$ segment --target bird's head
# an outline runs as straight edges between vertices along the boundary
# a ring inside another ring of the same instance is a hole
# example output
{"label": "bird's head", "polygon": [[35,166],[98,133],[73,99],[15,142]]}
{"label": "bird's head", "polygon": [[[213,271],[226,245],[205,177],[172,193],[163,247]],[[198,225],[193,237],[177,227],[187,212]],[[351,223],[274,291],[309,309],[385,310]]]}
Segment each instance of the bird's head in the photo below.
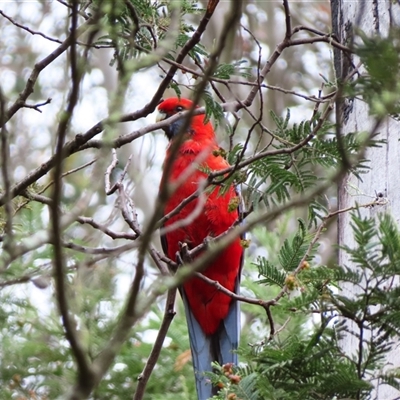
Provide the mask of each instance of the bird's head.
{"label": "bird's head", "polygon": [[[191,108],[194,103],[190,100],[183,98],[172,97],[162,101],[158,106],[158,114],[156,120],[158,122],[168,118],[178,113],[180,113]],[[213,131],[212,127],[210,122],[204,122],[205,116],[203,115],[194,115],[191,120],[190,127],[187,132],[193,134],[200,130],[200,131],[209,130]],[[170,140],[179,133],[184,122],[184,118],[180,118],[168,126],[163,129],[165,133],[169,140]]]}

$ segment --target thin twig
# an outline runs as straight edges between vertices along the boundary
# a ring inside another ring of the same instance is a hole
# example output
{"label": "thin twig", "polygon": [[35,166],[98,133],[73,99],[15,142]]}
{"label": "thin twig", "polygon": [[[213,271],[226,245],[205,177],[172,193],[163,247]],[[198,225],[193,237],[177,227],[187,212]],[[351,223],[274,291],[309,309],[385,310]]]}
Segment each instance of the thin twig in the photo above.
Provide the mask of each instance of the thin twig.
{"label": "thin twig", "polygon": [[22,107],[24,108],[28,108],[33,109],[39,112],[40,113],[42,113],[42,110],[40,110],[40,107],[42,107],[46,105],[51,103],[52,99],[50,98],[49,97],[46,101],[39,103],[31,105],[29,104],[23,104]]}
{"label": "thin twig", "polygon": [[23,284],[28,282],[32,280],[33,275],[29,274],[30,275],[25,275],[20,277],[5,281],[0,281],[0,288],[2,288],[19,284]]}
{"label": "thin twig", "polygon": [[[80,166],[67,171],[63,173],[61,177],[63,178],[81,170],[91,165],[97,161],[99,159],[95,158],[90,161]],[[44,192],[52,185],[53,185],[54,181],[51,181],[37,192],[40,194]]]}
{"label": "thin twig", "polygon": [[62,246],[66,248],[70,249],[86,254],[98,255],[102,254],[107,255],[117,255],[121,254],[126,251],[132,250],[133,248],[138,247],[134,244],[130,243],[116,247],[112,248],[100,247],[95,248],[79,245],[75,243],[71,242],[62,242]]}
{"label": "thin twig", "polygon": [[188,204],[197,198],[198,198],[201,193],[201,190],[204,190],[204,186],[203,188],[199,188],[193,193],[191,195],[187,197],[179,203],[177,207],[168,213],[163,216],[158,222],[158,226],[163,226],[165,223],[167,221],[174,216],[180,213],[181,210]]}
{"label": "thin twig", "polygon": [[138,384],[134,395],[133,400],[141,400],[144,395],[146,386],[152,372],[157,362],[166,336],[170,325],[175,315],[174,306],[175,299],[176,295],[176,289],[172,289],[168,291],[163,319],[158,332],[157,337],[152,348],[150,355],[142,372],[137,379],[138,379]]}
{"label": "thin twig", "polygon": [[70,34],[60,46],[45,58],[35,64],[35,66],[31,73],[23,90],[19,95],[18,98],[11,107],[7,110],[5,119],[4,123],[8,121],[18,110],[26,105],[26,101],[31,94],[33,93],[35,85],[40,73],[57,58],[67,50],[77,38],[89,29],[90,27],[96,20],[95,18],[91,18]]}
{"label": "thin twig", "polygon": [[[162,236],[170,232],[172,232],[183,227],[189,226],[204,210],[204,207],[206,203],[207,197],[204,191],[204,186],[208,179],[204,179],[203,181],[199,183],[199,195],[191,198],[192,199],[197,197],[198,199],[192,211],[184,218],[175,221],[171,224],[167,225],[160,229],[160,235]],[[189,202],[182,206],[183,202],[177,207],[183,206],[182,208]],[[176,209],[172,211],[175,213]]]}
{"label": "thin twig", "polygon": [[140,23],[139,18],[136,11],[134,6],[132,2],[128,0],[125,0],[124,2],[128,9],[131,17],[133,21],[133,26],[131,32],[132,39],[135,40],[137,34],[140,28]]}
{"label": "thin twig", "polygon": [[139,237],[136,233],[128,232],[116,232],[108,228],[108,226],[104,225],[101,224],[93,220],[93,218],[83,217],[85,216],[79,216],[78,218],[77,216],[77,221],[82,224],[86,224],[90,225],[94,228],[99,230],[109,236],[113,239],[120,239],[135,240]]}
{"label": "thin twig", "polygon": [[122,184],[118,185],[118,196],[121,212],[124,220],[132,230],[135,234],[138,238],[141,234],[137,217],[137,213],[132,201],[125,191],[125,190]]}
{"label": "thin twig", "polygon": [[105,191],[107,195],[113,194],[117,188],[117,185],[115,184],[111,186],[111,175],[114,170],[118,164],[118,160],[115,149],[112,149],[112,161],[108,168],[106,169],[105,176]]}
{"label": "thin twig", "polygon": [[149,253],[154,262],[161,273],[165,276],[170,276],[170,270],[164,265],[168,265],[171,270],[176,270],[177,266],[177,264],[176,263],[165,256],[159,253],[153,246],[149,246]]}
{"label": "thin twig", "polygon": [[14,20],[14,19],[7,15],[1,10],[0,9],[0,14],[14,25],[17,27],[26,31],[33,35],[38,35],[50,41],[62,44],[63,42],[60,40],[46,35],[39,31],[35,31],[24,25],[20,24]]}

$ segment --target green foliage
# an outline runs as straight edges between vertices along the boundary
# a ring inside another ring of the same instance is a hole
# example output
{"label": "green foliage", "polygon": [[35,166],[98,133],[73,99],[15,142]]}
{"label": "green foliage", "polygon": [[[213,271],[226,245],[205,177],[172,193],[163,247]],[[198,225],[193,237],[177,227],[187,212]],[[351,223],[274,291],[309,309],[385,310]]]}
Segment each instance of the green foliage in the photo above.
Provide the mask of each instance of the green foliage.
{"label": "green foliage", "polygon": [[230,64],[220,64],[216,69],[213,75],[214,77],[222,79],[230,79],[232,75],[233,76],[239,76],[243,77],[248,78],[251,76],[251,68],[241,66],[248,61],[244,60],[239,60],[241,61],[234,62]]}
{"label": "green foliage", "polygon": [[210,92],[206,91],[204,91],[202,96],[205,103],[205,107],[206,111],[205,116],[205,120],[208,121],[212,116],[214,119],[215,125],[217,126],[219,121],[224,118],[224,113],[222,108],[219,102],[215,101],[212,96]]}
{"label": "green foliage", "polygon": [[[92,7],[100,8],[104,15],[104,29],[108,32],[96,41],[97,45],[109,46],[115,50],[111,65],[116,63],[120,70],[123,62],[147,54],[156,48],[160,41],[164,39],[167,31],[171,22],[170,16],[174,5],[167,1],[129,0],[133,6],[130,7],[124,2],[111,3],[98,0],[93,2]],[[194,27],[190,24],[185,23],[182,17],[192,14],[197,14],[202,11],[194,0],[184,0],[180,2],[180,18],[181,20],[175,45],[175,49],[171,49],[167,57],[174,59],[173,55],[177,49],[181,48],[190,39],[190,33],[194,31]],[[195,60],[199,60],[199,56],[204,56],[208,54],[202,45],[198,44],[189,52],[189,56]]]}
{"label": "green foliage", "polygon": [[285,286],[286,274],[273,265],[267,260],[263,257],[259,257],[255,264],[259,269],[260,273],[263,277],[263,279],[257,282],[262,283],[268,285],[278,285],[281,289]]}
{"label": "green foliage", "polygon": [[[256,206],[261,200],[268,208],[271,204],[281,203],[290,199],[293,193],[303,193],[306,189],[315,185],[318,178],[314,166],[318,164],[330,168],[334,167],[338,161],[337,157],[338,151],[336,143],[325,138],[325,134],[329,135],[330,124],[326,124],[316,139],[310,140],[308,144],[291,153],[285,153],[284,150],[297,144],[309,137],[311,133],[311,121],[305,121],[290,128],[289,123],[290,115],[288,111],[284,119],[270,112],[276,126],[275,134],[278,142],[271,147],[276,150],[282,150],[282,154],[276,155],[272,154],[252,163],[248,170],[249,177],[248,184],[250,201]],[[320,142],[324,142],[325,147],[321,146]]]}
{"label": "green foliage", "polygon": [[[66,341],[61,339],[63,334],[55,308],[51,310],[51,316],[39,313],[37,307],[26,300],[17,300],[14,292],[7,293],[2,290],[1,295],[0,321],[3,329],[0,339],[2,351],[2,360],[0,364],[0,383],[2,388],[1,399],[11,398],[16,395],[28,395],[29,391],[48,398],[62,397],[75,378],[76,369],[72,355]],[[195,392],[184,313],[180,304],[180,310],[166,338],[167,345],[163,348],[158,365],[148,384],[145,399],[171,399],[186,400]],[[162,315],[158,304],[152,308],[149,319],[136,328],[131,337],[122,348],[105,379],[100,384],[92,397],[98,400],[131,398],[144,364],[152,348],[152,342],[145,339],[158,331]],[[94,292],[104,295],[105,278],[99,285],[89,284],[93,288],[74,293],[78,299],[84,298],[81,305],[84,327],[82,334],[87,337],[86,344],[92,357],[96,357],[104,339],[111,335],[113,326],[109,317],[109,312],[117,312],[115,299],[98,299]],[[109,278],[109,273],[96,269],[96,275],[102,273]],[[159,390],[161,381],[163,393]]]}
{"label": "green foliage", "polygon": [[[243,345],[239,354],[248,361],[247,367],[234,369],[235,380],[218,368],[211,379],[223,383],[223,389],[217,398],[221,400],[229,393],[236,394],[237,398],[266,399],[319,399],[346,398],[369,399],[372,391],[371,376],[396,388],[400,387],[398,370],[383,372],[388,352],[393,350],[396,343],[390,340],[400,334],[400,288],[390,283],[400,277],[400,232],[394,220],[388,215],[381,215],[377,221],[372,218],[364,218],[357,212],[352,215],[352,225],[355,241],[354,245],[343,247],[352,263],[356,263],[356,270],[350,270],[345,266],[321,266],[302,269],[297,278],[302,291],[281,301],[278,307],[286,310],[287,315],[308,314],[319,315],[313,318],[312,327],[298,326],[297,332],[283,338],[280,334],[249,347]],[[299,230],[291,243],[287,239],[278,256],[282,267],[291,268],[294,251],[302,246],[307,235],[304,223],[300,223]],[[267,278],[260,283],[281,289],[284,279],[283,269],[274,269],[265,261],[257,263],[258,268],[267,273]],[[360,345],[344,352],[342,339],[351,335]],[[352,295],[339,291],[339,287],[352,289]],[[272,313],[278,312],[272,307]]]}
{"label": "green foliage", "polygon": [[[283,245],[278,254],[279,267],[273,264],[264,257],[259,257],[257,261],[254,265],[256,265],[259,271],[259,275],[264,278],[257,283],[269,285],[276,285],[282,288],[284,287],[288,274],[294,271],[299,265],[307,251],[313,237],[307,233],[305,223],[303,220],[299,219],[299,228],[291,242],[287,239],[285,240]],[[312,251],[305,260],[310,260],[312,256]]]}
{"label": "green foliage", "polygon": [[[379,225],[375,224],[373,220],[367,218],[363,218],[359,215],[353,215],[352,226],[355,233],[356,248],[342,247],[349,255],[351,261],[355,263],[359,269],[357,286],[361,292],[351,299],[338,296],[343,312],[351,314],[354,310],[358,309],[357,318],[367,325],[380,330],[379,337],[392,338],[400,333],[400,315],[398,311],[400,306],[399,295],[400,291],[398,287],[392,283],[394,278],[400,275],[400,234],[395,222],[389,215],[379,216]],[[374,311],[371,307],[379,304],[379,309]],[[365,369],[369,363],[366,359]]]}
{"label": "green foliage", "polygon": [[[284,341],[273,340],[266,344],[254,347],[247,353],[247,357],[251,359],[254,366],[250,368],[238,368],[236,372],[239,376],[245,376],[237,385],[229,385],[227,389],[232,393],[238,394],[238,398],[250,398],[255,400],[266,399],[331,399],[338,396],[354,398],[361,393],[366,394],[373,388],[370,383],[361,379],[357,375],[357,366],[345,357],[339,357],[339,340],[341,327],[336,324],[332,329],[328,327],[328,321],[318,329],[314,329],[309,335],[302,337],[292,335]],[[223,396],[217,398],[223,400]]]}
{"label": "green foliage", "polygon": [[171,81],[170,85],[169,86],[170,88],[174,90],[175,93],[178,98],[181,98],[181,94],[182,94],[181,90],[179,86],[175,81]]}
{"label": "green foliage", "polygon": [[398,27],[391,27],[388,37],[373,36],[375,37],[368,37],[364,32],[358,32],[362,40],[362,44],[356,47],[356,52],[365,66],[368,74],[363,75],[349,85],[348,90],[352,96],[362,95],[363,99],[368,102],[371,108],[371,112],[379,117],[383,117],[390,114],[397,118],[400,110],[400,31]]}
{"label": "green foliage", "polygon": [[[256,160],[244,171],[248,177],[245,195],[247,208],[253,207],[257,209],[263,205],[268,208],[278,204],[286,203],[296,194],[302,194],[311,189],[317,187],[327,180],[342,164],[343,156],[352,157],[360,153],[364,147],[379,147],[384,143],[380,140],[368,139],[361,133],[351,133],[342,137],[339,144],[331,122],[327,121],[323,122],[318,130],[314,131],[319,116],[318,114],[310,120],[305,120],[298,124],[290,125],[290,111],[288,110],[285,117],[279,117],[271,112],[276,128],[273,133],[276,140],[265,151],[265,157]],[[316,226],[326,213],[326,199],[322,197],[314,197],[310,202],[308,209],[308,226]],[[351,173],[360,178],[369,168],[368,161],[361,156]]]}
{"label": "green foliage", "polygon": [[[183,400],[190,398],[191,394],[195,392],[192,366],[189,355],[190,353],[183,310],[180,303],[180,310],[169,331],[156,368],[149,381],[144,399],[148,400],[164,398],[168,400],[178,399]],[[156,334],[161,322],[162,312],[158,305],[152,308],[149,319],[134,331],[133,336],[123,347],[107,377],[97,389],[95,398],[105,400],[111,398],[120,399],[131,397],[138,382],[137,380],[150,353],[153,345],[149,339]]]}
{"label": "green foliage", "polygon": [[68,348],[64,342],[59,342],[63,332],[54,313],[51,317],[38,314],[38,309],[27,300],[18,300],[15,294],[1,291],[1,322],[4,330],[0,337],[2,352],[2,361],[0,365],[0,378],[2,390],[2,398],[12,398],[12,395],[27,395],[31,389],[33,393],[43,394],[49,392],[53,393],[54,398],[64,394],[63,390],[69,379],[72,379],[75,374],[75,369]]}

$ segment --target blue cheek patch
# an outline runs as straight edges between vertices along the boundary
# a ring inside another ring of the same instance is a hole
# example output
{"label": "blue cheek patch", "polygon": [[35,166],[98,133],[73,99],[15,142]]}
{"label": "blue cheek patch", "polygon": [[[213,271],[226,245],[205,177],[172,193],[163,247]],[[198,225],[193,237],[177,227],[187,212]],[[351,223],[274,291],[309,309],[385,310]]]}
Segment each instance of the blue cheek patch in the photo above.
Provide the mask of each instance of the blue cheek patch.
{"label": "blue cheek patch", "polygon": [[170,125],[165,131],[168,138],[170,140],[179,133],[184,122],[184,120],[183,119],[179,119]]}

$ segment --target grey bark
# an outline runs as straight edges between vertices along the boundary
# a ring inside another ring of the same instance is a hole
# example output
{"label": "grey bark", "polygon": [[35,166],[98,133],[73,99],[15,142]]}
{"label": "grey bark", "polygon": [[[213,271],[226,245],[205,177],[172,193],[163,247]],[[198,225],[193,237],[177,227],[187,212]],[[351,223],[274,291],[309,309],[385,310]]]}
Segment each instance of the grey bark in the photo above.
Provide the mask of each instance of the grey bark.
{"label": "grey bark", "polygon": [[[385,139],[387,144],[379,148],[372,148],[367,151],[366,158],[370,160],[370,171],[362,176],[362,181],[351,175],[344,178],[338,190],[338,208],[342,209],[359,204],[371,202],[378,196],[382,196],[387,199],[387,205],[378,207],[364,208],[360,210],[361,215],[367,217],[376,216],[382,212],[389,212],[400,225],[400,181],[399,177],[400,165],[400,147],[398,134],[400,127],[400,122],[389,117],[379,125],[377,139]],[[356,1],[336,0],[331,0],[332,11],[333,31],[342,43],[352,45],[352,33],[360,29],[369,36],[377,35],[386,36],[391,26],[399,26],[400,16],[400,4],[391,0],[360,0]],[[376,120],[369,115],[368,105],[358,98],[339,104],[338,115],[341,121],[340,128],[343,135],[352,132],[369,132]],[[338,221],[338,244],[353,247],[355,243],[350,225],[350,213],[342,213]],[[343,54],[335,50],[335,70],[338,78],[344,78],[359,61],[354,55],[351,63]],[[376,388],[373,398],[382,400],[399,398],[400,392],[387,385],[380,385],[371,375],[371,381],[375,384]],[[399,342],[387,359],[386,368],[400,367],[400,349]],[[347,354],[354,354],[358,342],[355,337],[349,335],[343,342],[343,347]],[[339,251],[338,260],[340,265],[352,266],[345,252]],[[350,296],[356,294],[356,287],[343,287],[344,294]],[[357,332],[357,327],[352,325],[353,330]],[[366,72],[361,65],[360,72]]]}

